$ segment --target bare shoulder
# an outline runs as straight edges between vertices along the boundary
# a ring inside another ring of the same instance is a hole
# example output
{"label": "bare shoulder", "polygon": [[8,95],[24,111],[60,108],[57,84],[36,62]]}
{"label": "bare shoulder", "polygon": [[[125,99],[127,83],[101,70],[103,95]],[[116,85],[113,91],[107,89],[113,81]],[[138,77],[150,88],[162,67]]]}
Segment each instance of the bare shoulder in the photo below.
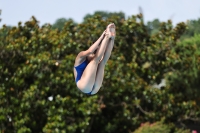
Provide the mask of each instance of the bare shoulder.
{"label": "bare shoulder", "polygon": [[[84,61],[86,60],[86,56],[85,58],[83,57],[81,57],[78,55],[75,60],[74,66],[78,66],[79,65]],[[81,53],[80,51],[79,55]]]}

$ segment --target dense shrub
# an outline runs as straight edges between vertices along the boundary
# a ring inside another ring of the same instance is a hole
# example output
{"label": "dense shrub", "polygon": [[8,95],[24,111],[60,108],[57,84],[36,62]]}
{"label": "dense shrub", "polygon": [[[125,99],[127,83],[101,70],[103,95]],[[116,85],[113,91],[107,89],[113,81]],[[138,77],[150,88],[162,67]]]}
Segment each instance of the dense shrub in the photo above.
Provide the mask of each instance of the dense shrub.
{"label": "dense shrub", "polygon": [[[170,122],[183,123],[188,120],[198,120],[200,111],[199,108],[199,71],[200,69],[199,44],[192,43],[188,46],[186,42],[178,44],[177,41],[185,30],[186,25],[182,22],[173,28],[171,21],[161,23],[159,31],[151,37],[148,32],[146,26],[143,22],[142,14],[130,17],[126,20],[115,15],[111,16],[105,20],[100,16],[87,17],[83,23],[77,24],[71,20],[67,20],[63,29],[56,30],[47,24],[40,27],[37,21],[34,17],[29,21],[24,24],[19,23],[16,27],[9,28],[4,25],[0,30],[0,130],[3,132],[35,132],[39,133],[44,132],[63,132],[78,133],[83,132],[90,133],[124,133],[134,131],[142,123],[147,121],[152,122],[158,121],[164,117],[166,122]],[[98,94],[93,96],[88,96],[80,92],[75,85],[73,73],[73,66],[76,55],[82,50],[87,49],[101,34],[109,22],[115,22],[117,29],[117,35],[112,55],[105,69],[105,76],[102,88]],[[159,89],[152,86],[156,83],[160,83],[161,79],[166,79],[166,86]]]}

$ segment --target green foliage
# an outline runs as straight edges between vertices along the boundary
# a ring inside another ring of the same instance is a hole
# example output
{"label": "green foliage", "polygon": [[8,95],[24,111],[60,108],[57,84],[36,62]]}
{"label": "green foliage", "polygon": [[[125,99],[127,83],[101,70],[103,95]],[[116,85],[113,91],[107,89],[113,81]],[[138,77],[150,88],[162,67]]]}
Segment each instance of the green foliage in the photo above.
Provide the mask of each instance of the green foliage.
{"label": "green foliage", "polygon": [[94,12],[94,14],[89,14],[85,15],[84,20],[85,21],[87,22],[88,19],[93,18],[93,16],[99,16],[102,18],[100,19],[106,20],[113,16],[117,16],[121,18],[119,19],[125,19],[125,14],[122,12],[109,12],[101,11],[98,11]]}
{"label": "green foliage", "polygon": [[[186,29],[186,25],[181,23],[173,27],[171,21],[161,23],[159,31],[150,36],[147,26],[143,22],[143,18],[142,13],[127,19],[123,19],[118,15],[112,15],[105,20],[99,15],[95,15],[88,18],[83,23],[77,24],[71,20],[66,21],[62,30],[55,29],[50,25],[39,26],[37,21],[34,17],[23,25],[20,23],[15,27],[9,29],[4,25],[0,30],[0,124],[0,130],[3,132],[35,132],[39,133],[44,132],[63,132],[78,133],[82,132],[103,133],[124,133],[133,131],[142,123],[148,121],[153,122],[158,121],[164,117],[166,122],[172,122],[183,123],[188,120],[198,120],[200,115],[199,104],[199,76],[200,74],[199,45],[194,43],[199,41],[197,36],[189,40],[177,43],[180,37]],[[98,38],[109,23],[114,22],[117,28],[117,35],[112,55],[105,68],[105,76],[102,87],[98,94],[93,96],[88,96],[80,92],[77,88],[74,80],[73,71],[74,60],[80,50],[85,50]],[[161,79],[166,79],[166,86],[159,89],[152,86],[156,83],[160,83]]]}
{"label": "green foliage", "polygon": [[160,19],[155,19],[151,22],[152,21],[147,22],[147,28],[150,34],[154,34],[158,32],[160,27],[160,23],[162,23],[158,20]]}
{"label": "green foliage", "polygon": [[53,29],[58,29],[60,32],[64,27],[65,23],[69,22],[67,21],[72,21],[73,23],[73,20],[71,19],[59,18],[61,19],[57,19],[56,21],[52,26]]}
{"label": "green foliage", "polygon": [[196,20],[188,20],[187,23],[187,29],[185,33],[184,33],[182,38],[185,38],[192,37],[196,34],[200,34],[200,27],[199,29],[200,25],[200,18]]}

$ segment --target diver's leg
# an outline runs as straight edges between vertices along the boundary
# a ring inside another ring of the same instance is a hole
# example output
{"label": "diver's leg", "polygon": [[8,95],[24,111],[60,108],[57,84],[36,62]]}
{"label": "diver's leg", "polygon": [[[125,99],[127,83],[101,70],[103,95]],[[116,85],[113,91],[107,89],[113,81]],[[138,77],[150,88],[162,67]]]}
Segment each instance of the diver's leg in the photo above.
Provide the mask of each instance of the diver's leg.
{"label": "diver's leg", "polygon": [[96,94],[99,90],[102,85],[103,80],[104,76],[104,72],[105,66],[107,62],[111,55],[112,50],[114,45],[114,37],[116,36],[113,36],[113,38],[109,40],[109,44],[107,46],[106,50],[104,54],[104,56],[102,60],[99,64],[98,68],[97,69],[96,79],[94,84],[93,89],[91,93],[92,94]]}
{"label": "diver's leg", "polygon": [[102,57],[103,56],[107,46],[110,38],[110,34],[106,34],[104,38],[101,43],[101,44],[96,53],[94,57],[88,64],[83,73],[81,78],[77,83],[78,88],[85,93],[88,93],[92,91],[95,81],[97,72],[97,69],[100,61]]}

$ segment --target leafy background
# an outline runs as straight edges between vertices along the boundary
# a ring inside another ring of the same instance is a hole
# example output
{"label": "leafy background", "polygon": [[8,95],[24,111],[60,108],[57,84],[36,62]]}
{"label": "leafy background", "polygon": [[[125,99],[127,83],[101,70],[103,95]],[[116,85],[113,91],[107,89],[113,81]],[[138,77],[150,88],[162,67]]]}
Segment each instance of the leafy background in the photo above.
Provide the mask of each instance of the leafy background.
{"label": "leafy background", "polygon": [[[133,15],[125,20],[124,12],[113,13],[98,11],[93,14],[87,14],[82,23],[76,23],[71,19],[59,18],[53,25],[47,24],[40,26],[37,19],[34,16],[28,21],[23,24],[19,21],[18,26],[4,26],[0,28],[0,129],[2,133],[32,133],[66,133],[140,133],[163,132],[170,133],[174,132],[187,133],[191,130],[195,130],[199,127],[200,109],[199,86],[200,76],[200,33],[199,29],[194,27],[200,26],[199,20],[192,20],[188,23],[180,23],[173,27],[172,21],[162,22],[156,19],[146,24],[143,21],[143,14]],[[74,61],[76,56],[81,50],[85,50],[100,36],[102,32],[110,22],[114,22],[116,26],[117,35],[114,48],[111,57],[106,66],[103,84],[97,95],[92,96],[88,96],[82,93],[78,90],[74,81],[73,70]],[[163,81],[165,83],[161,86],[157,86]]]}

